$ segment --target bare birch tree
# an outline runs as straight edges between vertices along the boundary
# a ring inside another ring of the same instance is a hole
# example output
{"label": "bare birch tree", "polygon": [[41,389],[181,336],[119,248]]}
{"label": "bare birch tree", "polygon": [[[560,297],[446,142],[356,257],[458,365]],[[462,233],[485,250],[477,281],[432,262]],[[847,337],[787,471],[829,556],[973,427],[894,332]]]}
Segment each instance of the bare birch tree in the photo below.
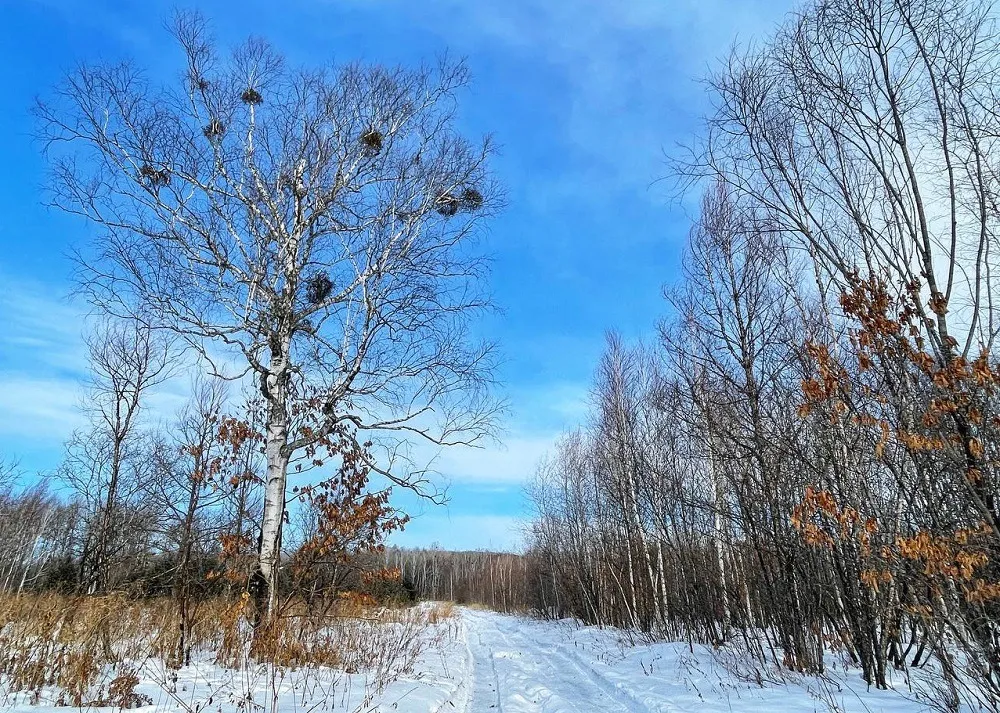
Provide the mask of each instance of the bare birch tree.
{"label": "bare birch tree", "polygon": [[102,232],[82,262],[85,285],[94,302],[114,314],[140,315],[155,328],[175,332],[209,359],[224,353],[255,379],[266,406],[266,492],[256,582],[262,608],[273,606],[290,463],[319,461],[343,438],[371,439],[385,451],[369,465],[396,483],[428,492],[422,469],[406,464],[407,437],[442,445],[474,442],[490,430],[496,406],[489,393],[493,351],[470,334],[469,319],[489,304],[482,288],[485,266],[474,245],[482,221],[497,205],[497,191],[486,168],[492,144],[465,141],[456,127],[456,94],[470,79],[464,65],[447,62],[415,69],[354,65],[314,69],[292,67],[267,43],[253,38],[226,55],[219,51],[202,16],[182,13],[173,26],[185,66],[176,84],[161,86],[130,63],[82,66],[60,85],[53,100],[38,109],[53,165],[55,204],[96,224]]}
{"label": "bare birch tree", "polygon": [[883,277],[918,311],[927,340],[941,363],[993,346],[999,327],[993,299],[997,286],[991,263],[996,250],[997,138],[1000,134],[999,89],[995,79],[1000,57],[1000,31],[990,3],[977,0],[854,0],[846,3],[817,0],[796,11],[773,40],[757,48],[736,52],[711,81],[717,106],[709,119],[706,140],[682,172],[723,181],[736,194],[753,198],[773,223],[771,227],[814,255],[823,271],[842,288],[871,273]]}

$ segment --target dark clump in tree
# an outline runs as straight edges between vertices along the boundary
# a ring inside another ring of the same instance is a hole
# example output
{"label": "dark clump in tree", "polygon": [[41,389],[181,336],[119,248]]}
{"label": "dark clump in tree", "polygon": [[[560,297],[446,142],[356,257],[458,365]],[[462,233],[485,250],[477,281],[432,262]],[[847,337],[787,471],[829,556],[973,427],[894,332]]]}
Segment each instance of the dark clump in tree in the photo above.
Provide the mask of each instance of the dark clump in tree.
{"label": "dark clump in tree", "polygon": [[140,176],[151,186],[156,188],[168,185],[170,181],[170,172],[166,169],[158,169],[149,164],[143,164],[140,169]]}
{"label": "dark clump in tree", "polygon": [[263,97],[257,90],[252,87],[245,89],[241,95],[241,100],[244,104],[251,105],[260,105],[263,101]]}
{"label": "dark clump in tree", "polygon": [[313,305],[319,305],[329,297],[333,289],[333,284],[326,273],[319,273],[309,278],[306,287],[306,298],[309,303]]}
{"label": "dark clump in tree", "polygon": [[473,211],[478,210],[483,206],[484,198],[480,192],[474,188],[469,187],[463,190],[460,199],[462,207],[466,210]]}
{"label": "dark clump in tree", "polygon": [[212,141],[220,139],[225,134],[225,127],[221,120],[214,118],[203,128],[203,133],[205,137]]}
{"label": "dark clump in tree", "polygon": [[384,138],[382,133],[375,129],[367,129],[361,136],[361,141],[371,155],[377,155],[382,151]]}
{"label": "dark clump in tree", "polygon": [[461,200],[449,192],[439,195],[436,202],[436,208],[437,212],[446,217],[453,217],[458,213],[461,207]]}

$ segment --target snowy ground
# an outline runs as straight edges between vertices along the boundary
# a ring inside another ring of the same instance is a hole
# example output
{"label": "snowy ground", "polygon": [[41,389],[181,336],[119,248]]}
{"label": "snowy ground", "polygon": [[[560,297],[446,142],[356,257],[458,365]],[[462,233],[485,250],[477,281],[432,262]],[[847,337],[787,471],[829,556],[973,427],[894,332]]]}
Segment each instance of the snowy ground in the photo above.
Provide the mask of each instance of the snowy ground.
{"label": "snowy ground", "polygon": [[843,672],[827,681],[797,677],[784,683],[759,685],[745,680],[748,668],[738,675],[709,649],[678,644],[630,645],[616,632],[562,623],[539,622],[487,613],[464,611],[465,634],[472,659],[470,713],[493,711],[505,713],[550,713],[580,711],[610,713],[685,712],[864,711],[874,713],[914,713],[927,708],[895,691],[869,691],[858,675]]}
{"label": "snowy ground", "polygon": [[[373,697],[363,674],[287,672],[279,677],[272,671],[234,674],[204,663],[182,669],[174,682],[147,665],[138,691],[150,696],[151,704],[135,710],[145,713],[173,711],[188,713],[253,713],[347,711],[414,713],[555,713],[579,711],[627,713],[706,711],[755,713],[823,711],[906,713],[929,710],[899,680],[895,691],[868,690],[856,670],[846,670],[831,660],[831,671],[825,680],[755,671],[735,657],[684,644],[629,645],[617,631],[577,626],[568,622],[543,622],[462,608],[457,617],[433,628],[429,642],[408,672]],[[20,713],[57,713],[66,709],[21,700],[12,707]],[[760,684],[756,674],[772,679]]]}

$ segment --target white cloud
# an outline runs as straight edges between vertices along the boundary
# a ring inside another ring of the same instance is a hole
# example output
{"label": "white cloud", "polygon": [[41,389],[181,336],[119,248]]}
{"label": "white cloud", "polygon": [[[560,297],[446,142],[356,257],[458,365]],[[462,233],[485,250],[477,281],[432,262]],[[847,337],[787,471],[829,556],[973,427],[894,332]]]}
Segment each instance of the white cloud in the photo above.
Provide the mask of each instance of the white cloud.
{"label": "white cloud", "polygon": [[540,385],[536,383],[511,389],[510,397],[516,404],[515,420],[519,427],[515,432],[524,432],[529,426],[535,429],[546,429],[550,432],[559,432],[575,425],[585,418],[589,399],[589,384],[570,381],[554,381]]}
{"label": "white cloud", "polygon": [[435,544],[445,549],[460,550],[521,551],[523,547],[523,520],[514,516],[496,515],[456,515],[440,514],[434,513],[415,517],[402,532],[394,534],[390,540],[390,544],[407,547],[427,547]]}
{"label": "white cloud", "polygon": [[540,459],[553,445],[558,435],[553,433],[528,436],[513,436],[504,439],[503,445],[483,448],[453,447],[444,450],[434,464],[434,468],[454,484],[519,484],[531,477]]}
{"label": "white cloud", "polygon": [[[81,383],[85,370],[85,349],[81,338],[85,322],[85,310],[53,295],[51,289],[37,283],[1,275],[6,287],[0,294],[0,311],[5,327],[0,332],[0,411],[4,416],[0,421],[0,450],[15,457],[25,445],[59,446],[82,421],[80,410]],[[44,463],[48,468],[55,463]]]}
{"label": "white cloud", "polygon": [[482,492],[487,485],[505,489],[523,484],[533,476],[540,461],[550,451],[563,433],[581,423],[586,416],[589,390],[585,384],[566,381],[557,382],[507,388],[506,394],[516,406],[510,420],[501,426],[504,431],[497,442],[484,441],[477,447],[455,446],[439,449],[417,439],[410,442],[409,458],[415,466],[428,469],[442,478],[445,484],[457,486],[475,486]]}
{"label": "white cloud", "polygon": [[72,431],[84,423],[79,407],[80,390],[74,381],[68,379],[31,377],[23,375],[3,373],[0,377],[0,411],[4,416],[0,421],[0,445],[5,445],[4,451],[16,452],[19,441],[26,440],[36,443],[58,444],[65,440]]}
{"label": "white cloud", "polygon": [[[492,3],[446,0],[421,4],[412,19],[432,27],[450,45],[464,52],[476,52],[485,44],[497,45],[538,65],[541,71],[555,72],[568,91],[568,102],[561,97],[549,107],[565,122],[552,133],[570,144],[579,161],[571,175],[533,177],[545,190],[525,190],[525,195],[546,203],[555,195],[581,199],[581,182],[601,187],[586,194],[586,200],[598,200],[616,188],[660,202],[661,198],[647,188],[666,172],[662,150],[672,151],[676,143],[688,140],[706,108],[707,95],[699,81],[737,38],[745,41],[768,34],[791,6],[789,0],[640,0],[625,3],[596,0],[565,2],[530,0]],[[546,127],[526,127],[534,131],[545,131]]]}
{"label": "white cloud", "polygon": [[82,339],[87,314],[83,307],[53,295],[51,289],[39,284],[16,280],[0,275],[7,287],[0,295],[0,311],[6,326],[0,333],[0,365],[5,371],[14,370],[22,366],[31,366],[33,370],[44,369],[81,375],[85,366],[85,349]]}
{"label": "white cloud", "polygon": [[[0,295],[0,311],[5,327],[0,333],[0,411],[4,416],[0,421],[0,453],[16,456],[24,449],[36,450],[43,445],[47,454],[43,460],[24,464],[30,469],[44,470],[54,467],[61,457],[61,446],[75,429],[86,425],[82,410],[87,374],[87,351],[84,339],[89,320],[84,306],[62,298],[50,288],[35,282],[0,275],[7,287]],[[176,376],[150,393],[146,411],[147,423],[171,421],[189,394],[190,370],[183,365]]]}

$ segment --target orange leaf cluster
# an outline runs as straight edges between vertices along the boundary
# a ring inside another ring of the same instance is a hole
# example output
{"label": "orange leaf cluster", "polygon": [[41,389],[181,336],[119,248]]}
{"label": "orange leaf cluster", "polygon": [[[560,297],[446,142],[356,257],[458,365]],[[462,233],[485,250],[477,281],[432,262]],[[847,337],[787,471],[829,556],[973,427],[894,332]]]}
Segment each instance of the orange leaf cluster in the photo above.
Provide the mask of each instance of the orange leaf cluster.
{"label": "orange leaf cluster", "polygon": [[984,550],[974,545],[976,541],[992,534],[992,529],[982,523],[978,529],[961,529],[949,536],[934,535],[926,531],[921,531],[910,537],[900,537],[896,539],[895,552],[902,559],[920,563],[923,567],[923,574],[930,577],[939,576],[966,583],[972,580],[977,570],[982,568],[990,562]]}
{"label": "orange leaf cluster", "polygon": [[793,509],[790,523],[802,534],[808,545],[830,548],[835,544],[836,539],[855,541],[860,544],[863,554],[869,556],[871,549],[871,538],[878,530],[877,521],[873,518],[864,516],[854,508],[849,506],[841,507],[830,492],[807,487],[802,502]]}
{"label": "orange leaf cluster", "polygon": [[293,576],[299,586],[315,589],[336,589],[339,583],[329,575],[336,569],[356,571],[362,585],[369,585],[377,581],[388,581],[394,573],[387,570],[365,570],[358,558],[362,554],[382,552],[387,534],[403,527],[409,519],[390,506],[390,489],[372,492],[368,489],[371,458],[367,452],[370,444],[357,442],[352,433],[342,429],[318,441],[319,446],[326,449],[327,455],[336,454],[339,458],[339,468],[333,476],[316,484],[294,489],[296,496],[307,506],[310,517],[311,528],[306,539],[293,555],[290,563]]}

